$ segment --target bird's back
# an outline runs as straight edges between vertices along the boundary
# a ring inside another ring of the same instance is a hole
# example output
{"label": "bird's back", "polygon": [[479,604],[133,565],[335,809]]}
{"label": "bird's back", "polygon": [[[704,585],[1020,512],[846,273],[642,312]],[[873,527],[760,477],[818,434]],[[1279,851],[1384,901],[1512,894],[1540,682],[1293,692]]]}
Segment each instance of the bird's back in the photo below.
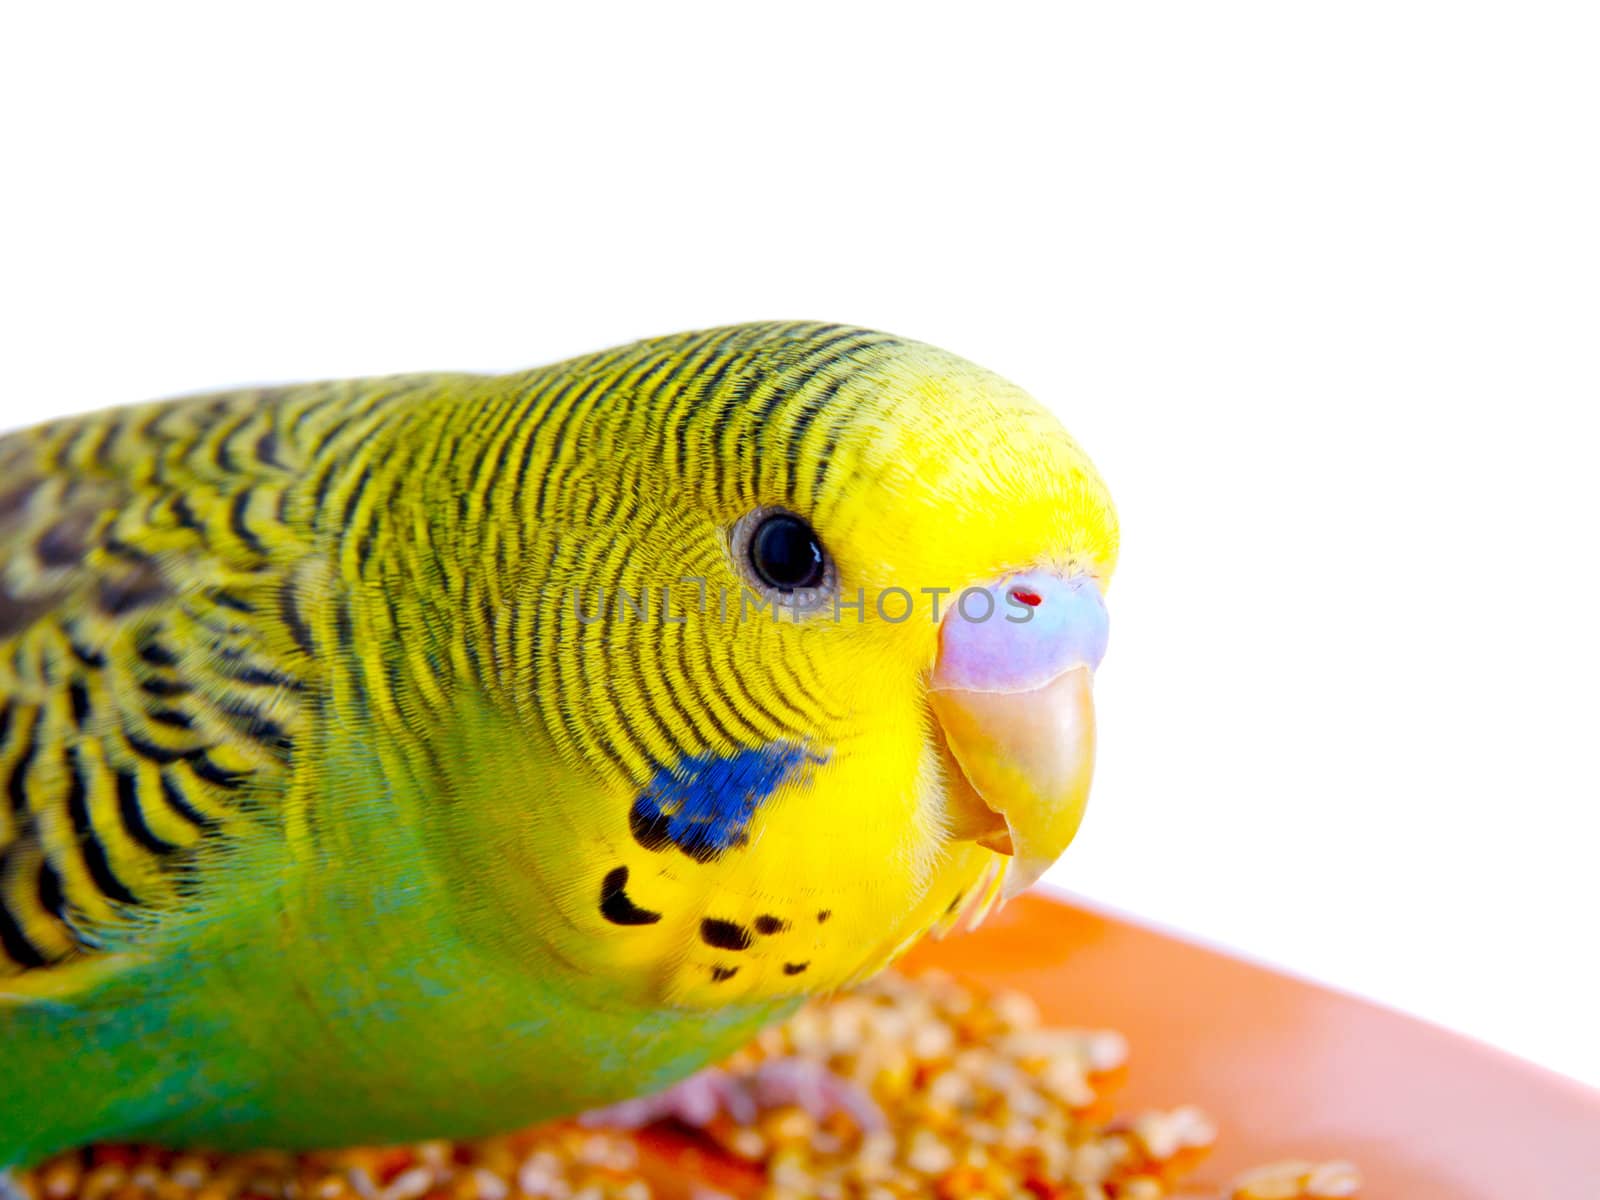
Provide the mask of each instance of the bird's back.
{"label": "bird's back", "polygon": [[272,821],[320,675],[306,597],[326,556],[316,491],[340,480],[340,446],[382,415],[382,403],[349,389],[314,387],[200,397],[67,419],[0,438],[0,825],[0,995],[52,991],[76,965],[119,948],[140,925],[179,903],[205,857],[249,826]]}

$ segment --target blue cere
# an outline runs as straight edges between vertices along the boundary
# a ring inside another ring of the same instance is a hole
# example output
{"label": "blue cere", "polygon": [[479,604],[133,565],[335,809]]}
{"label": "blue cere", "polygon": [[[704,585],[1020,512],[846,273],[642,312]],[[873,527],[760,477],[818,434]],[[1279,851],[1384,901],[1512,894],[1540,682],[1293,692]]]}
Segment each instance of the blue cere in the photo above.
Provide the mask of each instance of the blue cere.
{"label": "blue cere", "polygon": [[731,753],[708,753],[687,757],[672,767],[660,766],[632,806],[629,823],[636,841],[654,851],[672,844],[697,861],[711,861],[728,850],[748,843],[748,829],[756,811],[809,758],[816,760],[802,746],[789,742],[773,742],[761,747],[743,748]]}
{"label": "blue cere", "polygon": [[1042,686],[1066,669],[1081,665],[1095,671],[1105,654],[1110,620],[1097,583],[1085,574],[1064,578],[1042,570],[1019,573],[989,588],[968,588],[957,596],[943,624],[936,686],[998,692],[1021,692]]}

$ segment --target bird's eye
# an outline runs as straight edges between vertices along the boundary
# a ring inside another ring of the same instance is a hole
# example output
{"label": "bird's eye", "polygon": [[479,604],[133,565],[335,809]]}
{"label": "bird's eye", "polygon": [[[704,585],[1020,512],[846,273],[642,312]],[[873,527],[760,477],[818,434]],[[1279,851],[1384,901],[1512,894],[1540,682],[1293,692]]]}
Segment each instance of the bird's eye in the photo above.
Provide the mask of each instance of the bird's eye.
{"label": "bird's eye", "polygon": [[757,578],[768,586],[785,592],[816,587],[825,580],[826,560],[820,539],[810,525],[797,515],[784,511],[773,511],[760,519],[751,532],[748,547],[749,562]]}
{"label": "bird's eye", "polygon": [[797,615],[811,611],[839,586],[837,566],[824,546],[820,536],[808,521],[790,510],[771,506],[758,508],[739,518],[729,530],[729,548],[735,568],[758,593],[781,607],[793,606]]}

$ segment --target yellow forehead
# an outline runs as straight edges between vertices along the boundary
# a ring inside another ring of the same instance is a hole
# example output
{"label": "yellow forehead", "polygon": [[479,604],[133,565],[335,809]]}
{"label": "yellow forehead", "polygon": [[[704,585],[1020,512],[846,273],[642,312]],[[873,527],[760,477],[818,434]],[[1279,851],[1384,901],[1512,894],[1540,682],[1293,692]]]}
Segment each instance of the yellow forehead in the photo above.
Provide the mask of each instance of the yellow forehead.
{"label": "yellow forehead", "polygon": [[980,584],[1008,571],[1040,565],[1084,570],[1105,580],[1115,565],[1119,532],[1109,494],[1087,457],[1048,409],[1007,380],[933,347],[904,343],[900,351],[860,371],[840,389],[839,402],[853,411],[843,436],[839,436],[810,515],[846,573],[857,574],[867,586],[961,586]]}
{"label": "yellow forehead", "polygon": [[[596,359],[564,364],[552,373],[565,409],[551,459],[572,517],[582,520],[609,498],[726,527],[756,507],[785,506],[810,519],[839,563],[844,581],[879,586],[965,585],[1018,566],[1061,564],[1107,577],[1117,556],[1117,524],[1108,493],[1086,456],[1047,408],[1011,382],[944,350],[869,330],[800,322],[728,327],[647,342]],[[595,475],[593,495],[583,487],[585,472]]]}

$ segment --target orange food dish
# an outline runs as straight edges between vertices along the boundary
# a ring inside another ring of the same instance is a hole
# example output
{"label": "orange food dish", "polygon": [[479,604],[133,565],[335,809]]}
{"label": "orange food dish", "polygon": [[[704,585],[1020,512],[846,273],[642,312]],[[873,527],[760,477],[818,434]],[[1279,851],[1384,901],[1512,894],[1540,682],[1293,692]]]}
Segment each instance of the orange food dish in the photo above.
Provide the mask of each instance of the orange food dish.
{"label": "orange food dish", "polygon": [[975,934],[917,948],[906,969],[933,965],[988,986],[1017,989],[1034,996],[1046,1021],[1119,1030],[1131,1046],[1126,1088],[1116,1096],[1118,1110],[1191,1102],[1218,1125],[1217,1145],[1188,1186],[1209,1185],[1214,1193],[1251,1166],[1285,1159],[1353,1161],[1361,1170],[1363,1196],[1431,1200],[1595,1200],[1600,1197],[1600,1092],[1461,1036],[1362,1000],[1298,980],[1066,900],[1031,894],[1016,900]]}
{"label": "orange food dish", "polygon": [[37,1200],[512,1200],[522,1197],[611,1200],[731,1197],[1027,1197],[1033,1200],[1330,1200],[1341,1198],[1600,1200],[1600,1093],[1430,1025],[1070,902],[1032,895],[1015,902],[978,932],[918,947],[899,972],[812,1007],[767,1032],[727,1065],[738,1074],[773,1056],[832,1070],[873,1089],[890,1127],[867,1135],[844,1113],[816,1119],[797,1109],[772,1109],[748,1127],[721,1116],[700,1134],[659,1125],[637,1135],[557,1125],[503,1138],[313,1155],[176,1155],[136,1148],[102,1147],[57,1159],[18,1181]]}

